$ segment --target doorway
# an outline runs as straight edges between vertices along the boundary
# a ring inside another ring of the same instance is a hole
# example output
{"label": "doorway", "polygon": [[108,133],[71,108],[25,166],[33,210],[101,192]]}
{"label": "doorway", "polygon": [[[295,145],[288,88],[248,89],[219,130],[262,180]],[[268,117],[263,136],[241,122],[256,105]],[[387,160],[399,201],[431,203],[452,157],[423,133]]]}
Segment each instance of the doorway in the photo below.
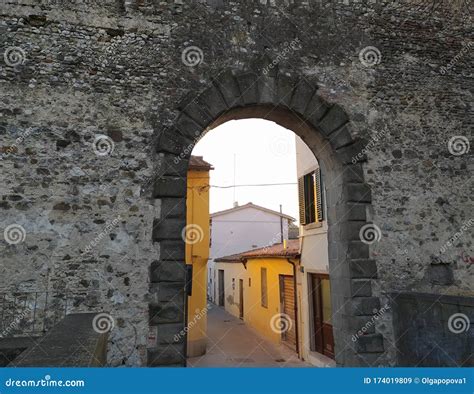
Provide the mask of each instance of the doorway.
{"label": "doorway", "polygon": [[294,277],[289,275],[279,275],[280,287],[280,311],[281,311],[282,341],[293,350],[297,351],[296,324],[295,294],[295,288]]}
{"label": "doorway", "polygon": [[309,283],[310,305],[310,313],[312,326],[311,329],[311,350],[326,355],[334,360],[334,342],[332,320],[332,311],[330,293],[330,284],[329,275],[325,274],[308,274]]}
{"label": "doorway", "polygon": [[225,305],[225,289],[224,274],[224,270],[218,270],[218,288],[219,294],[218,305],[224,307]]}

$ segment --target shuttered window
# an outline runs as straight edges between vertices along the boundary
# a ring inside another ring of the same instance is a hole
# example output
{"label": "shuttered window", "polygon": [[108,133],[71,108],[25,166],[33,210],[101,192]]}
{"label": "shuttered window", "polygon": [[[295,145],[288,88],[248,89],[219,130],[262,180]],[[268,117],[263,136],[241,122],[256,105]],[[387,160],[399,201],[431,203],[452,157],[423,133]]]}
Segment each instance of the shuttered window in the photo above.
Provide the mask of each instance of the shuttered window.
{"label": "shuttered window", "polygon": [[316,222],[320,222],[324,220],[323,188],[320,169],[318,169],[301,177],[298,181],[299,203],[299,208],[300,224],[304,225]]}

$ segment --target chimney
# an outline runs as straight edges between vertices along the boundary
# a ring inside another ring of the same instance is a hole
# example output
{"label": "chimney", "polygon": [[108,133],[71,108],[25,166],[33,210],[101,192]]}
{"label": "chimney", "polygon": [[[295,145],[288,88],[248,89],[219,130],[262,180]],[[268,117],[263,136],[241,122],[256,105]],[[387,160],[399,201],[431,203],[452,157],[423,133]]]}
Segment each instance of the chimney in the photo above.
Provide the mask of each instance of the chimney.
{"label": "chimney", "polygon": [[236,201],[234,201],[233,206],[235,208],[239,206],[238,202]]}

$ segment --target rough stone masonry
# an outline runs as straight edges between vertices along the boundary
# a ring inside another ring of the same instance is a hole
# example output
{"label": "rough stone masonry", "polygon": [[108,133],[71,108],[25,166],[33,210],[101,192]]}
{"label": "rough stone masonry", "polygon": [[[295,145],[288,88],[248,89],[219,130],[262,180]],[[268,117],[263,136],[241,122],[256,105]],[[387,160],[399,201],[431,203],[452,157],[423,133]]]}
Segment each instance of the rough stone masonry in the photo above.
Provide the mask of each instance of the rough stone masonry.
{"label": "rough stone masonry", "polygon": [[[463,343],[463,348],[443,347],[457,366],[473,363],[463,352],[472,345],[473,249],[472,118],[472,23],[468,1],[442,1],[202,0],[3,0],[1,5],[0,206],[1,292],[52,292],[71,298],[67,312],[105,312],[114,318],[107,359],[110,366],[184,365],[185,337],[176,335],[185,327],[183,242],[179,239],[184,223],[183,177],[195,138],[221,115],[262,103],[285,108],[316,128],[322,139],[338,146],[326,156],[361,171],[357,178],[348,180],[341,198],[353,205],[348,223],[332,229],[331,259],[344,261],[342,272],[330,267],[335,279],[332,290],[348,299],[349,306],[335,333],[338,365],[393,365],[412,362],[410,357],[400,357],[400,327],[409,323],[397,310],[396,293],[415,301],[418,293],[428,294],[435,299],[409,320],[417,319],[418,331],[409,331],[415,346],[403,346],[405,352],[415,351],[413,364],[432,353],[428,345],[417,350],[415,337],[429,331],[434,344],[447,335],[456,335],[451,343]],[[444,327],[455,312],[468,317],[467,331],[455,334]],[[361,227],[370,222],[373,238],[360,242]],[[264,99],[266,80],[272,82],[276,96]],[[428,313],[424,314],[443,295],[452,297]],[[366,332],[355,343],[349,339],[364,327]],[[441,321],[440,331],[433,332],[432,318]],[[342,125],[345,129],[334,138],[333,129]],[[339,154],[347,146],[350,153]]]}

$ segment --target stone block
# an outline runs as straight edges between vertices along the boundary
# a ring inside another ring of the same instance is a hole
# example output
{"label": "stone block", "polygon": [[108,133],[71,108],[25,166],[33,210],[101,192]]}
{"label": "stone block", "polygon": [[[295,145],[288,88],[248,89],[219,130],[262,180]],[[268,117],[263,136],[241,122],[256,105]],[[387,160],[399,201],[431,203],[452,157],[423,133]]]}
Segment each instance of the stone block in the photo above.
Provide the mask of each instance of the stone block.
{"label": "stone block", "polygon": [[328,136],[335,131],[348,122],[349,120],[344,110],[338,105],[333,105],[327,112],[324,116],[319,123],[318,128],[324,135]]}
{"label": "stone block", "polygon": [[164,302],[171,302],[177,299],[182,299],[184,296],[184,281],[173,282],[171,281],[163,281],[165,282],[151,283],[150,286],[150,304],[154,305],[158,305]]}
{"label": "stone block", "polygon": [[161,198],[161,219],[168,218],[186,218],[186,198],[182,197],[175,198]]}
{"label": "stone block", "polygon": [[371,280],[363,279],[352,279],[351,282],[351,296],[356,297],[369,297],[372,295]]}
{"label": "stone block", "polygon": [[291,108],[291,104],[292,96],[295,84],[295,82],[292,78],[285,75],[279,74],[277,80],[277,95],[279,104],[286,107]]}
{"label": "stone block", "polygon": [[183,219],[174,219],[169,218],[165,219],[155,219],[153,223],[153,236],[152,234],[153,241],[170,240],[183,240],[182,235],[184,227],[185,229],[186,221]]}
{"label": "stone block", "polygon": [[376,265],[375,260],[363,259],[357,260],[349,260],[350,274],[352,278],[377,278],[377,269]]}
{"label": "stone block", "polygon": [[350,241],[348,245],[348,258],[351,259],[365,259],[369,258],[369,245],[360,241]]}
{"label": "stone block", "polygon": [[238,83],[240,91],[241,96],[241,100],[244,105],[249,105],[258,103],[258,80],[256,74],[250,73],[245,73],[236,75],[236,79]]}
{"label": "stone block", "polygon": [[154,326],[165,323],[183,323],[185,320],[185,313],[184,298],[172,302],[156,304],[149,304],[149,325]]}
{"label": "stone block", "polygon": [[153,194],[155,198],[170,197],[185,197],[187,190],[186,178],[178,177],[161,177],[155,180],[154,187],[154,192]]}
{"label": "stone block", "polygon": [[291,104],[291,109],[296,112],[302,115],[304,114],[309,102],[310,102],[313,95],[316,92],[317,88],[304,79],[301,79],[295,87],[294,91],[292,95]]}
{"label": "stone block", "polygon": [[231,71],[226,71],[219,74],[213,79],[215,85],[221,93],[228,108],[231,108],[242,105],[240,90],[239,86],[234,76]]}
{"label": "stone block", "polygon": [[320,122],[323,117],[328,111],[330,107],[317,93],[312,96],[311,100],[307,106],[305,112],[304,116],[311,125],[317,130]]}
{"label": "stone block", "polygon": [[160,241],[160,257],[162,260],[179,261],[184,261],[185,257],[185,244],[182,240],[174,241],[166,240]]}
{"label": "stone block", "polygon": [[372,200],[371,191],[370,187],[366,184],[354,183],[345,183],[343,192],[345,193],[345,197],[346,201],[354,203],[370,203]]}
{"label": "stone block", "polygon": [[[173,282],[178,282],[182,281],[183,283],[186,279],[186,272],[185,265],[184,261],[159,260],[151,263],[150,270],[150,282],[155,283],[168,281]],[[162,243],[168,241],[161,241],[161,245]]]}
{"label": "stone block", "polygon": [[375,297],[355,297],[348,300],[349,314],[360,316],[366,315],[364,316],[372,315],[378,311],[380,307],[380,302],[379,298]]}

